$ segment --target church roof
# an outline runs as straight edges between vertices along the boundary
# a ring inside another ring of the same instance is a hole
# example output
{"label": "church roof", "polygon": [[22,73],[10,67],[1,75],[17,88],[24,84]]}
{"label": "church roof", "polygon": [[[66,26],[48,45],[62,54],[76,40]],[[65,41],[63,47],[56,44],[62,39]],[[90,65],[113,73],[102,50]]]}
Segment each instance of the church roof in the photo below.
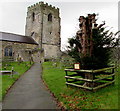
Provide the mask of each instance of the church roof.
{"label": "church roof", "polygon": [[34,44],[38,45],[38,44],[32,37],[20,35],[9,33],[4,32],[0,32],[0,41],[5,41],[14,42],[23,43],[30,44]]}

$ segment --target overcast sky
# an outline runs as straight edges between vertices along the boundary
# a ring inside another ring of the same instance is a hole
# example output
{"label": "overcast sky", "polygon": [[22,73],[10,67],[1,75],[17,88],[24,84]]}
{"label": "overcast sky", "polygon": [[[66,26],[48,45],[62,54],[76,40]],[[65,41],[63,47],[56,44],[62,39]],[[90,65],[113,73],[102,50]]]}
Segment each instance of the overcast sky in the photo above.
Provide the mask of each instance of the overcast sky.
{"label": "overcast sky", "polygon": [[[67,39],[75,35],[76,32],[79,28],[79,20],[78,22],[79,16],[88,16],[86,15],[90,13],[90,14],[95,13],[100,15],[97,16],[98,20],[98,24],[102,23],[102,21],[106,21],[106,27],[107,25],[109,30],[112,27],[111,31],[115,31],[114,32],[118,31],[118,0],[97,0],[97,3],[95,0],[91,0],[91,2],[88,2],[88,0],[64,0],[66,1],[60,0],[44,0],[44,1],[46,4],[46,2],[56,7],[60,8],[61,26],[61,36],[62,48],[65,47],[66,43],[67,43]],[[1,0],[0,5],[0,13],[3,13],[1,14],[0,15],[0,31],[7,32],[24,35],[25,33],[25,25],[26,21],[27,7],[41,1],[39,0]],[[41,0],[42,2],[43,0]]]}

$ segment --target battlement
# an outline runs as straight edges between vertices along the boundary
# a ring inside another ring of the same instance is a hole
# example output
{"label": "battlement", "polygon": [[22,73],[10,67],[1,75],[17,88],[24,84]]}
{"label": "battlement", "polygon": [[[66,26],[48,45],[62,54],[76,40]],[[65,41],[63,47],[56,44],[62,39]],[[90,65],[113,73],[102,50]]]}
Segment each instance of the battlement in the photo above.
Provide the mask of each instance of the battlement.
{"label": "battlement", "polygon": [[50,9],[59,11],[59,10],[58,6],[57,8],[54,6],[47,4],[49,3],[40,2],[38,3],[37,3],[28,7],[28,11],[30,11],[36,9],[40,7],[43,7],[50,8]]}

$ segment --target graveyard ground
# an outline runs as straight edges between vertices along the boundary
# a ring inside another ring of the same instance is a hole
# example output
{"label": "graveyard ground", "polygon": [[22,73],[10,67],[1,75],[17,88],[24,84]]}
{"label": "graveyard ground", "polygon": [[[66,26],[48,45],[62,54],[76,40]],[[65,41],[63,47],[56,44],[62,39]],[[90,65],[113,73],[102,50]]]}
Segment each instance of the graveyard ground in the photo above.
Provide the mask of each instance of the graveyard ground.
{"label": "graveyard ground", "polygon": [[[14,67],[14,69],[16,72],[15,76],[14,74],[12,79],[10,76],[11,75],[0,75],[0,80],[1,78],[2,82],[0,82],[0,90],[1,88],[0,93],[0,101],[2,101],[2,100],[5,96],[5,95],[9,89],[20,76],[30,68],[32,64],[30,66],[29,62],[23,62],[19,64],[18,62],[12,62],[8,63],[7,61],[7,63],[3,63],[2,67],[3,65],[2,70],[4,70],[4,65],[6,68],[6,70],[11,70],[12,67]],[[5,65],[7,64],[7,66]]]}
{"label": "graveyard ground", "polygon": [[117,73],[116,71],[116,75],[115,80],[116,80],[114,85],[111,85],[107,87],[100,89],[99,90],[95,92],[85,91],[78,88],[72,87],[67,87],[65,84],[65,80],[64,75],[65,77],[65,73],[64,71],[65,67],[62,67],[62,65],[57,63],[56,67],[53,62],[46,62],[44,63],[43,64],[43,76],[42,74],[43,79],[45,82],[47,86],[57,99],[59,102],[58,106],[64,106],[64,108],[69,109],[118,109],[118,91],[120,91],[120,87],[118,87],[118,83],[119,83],[118,79],[120,72],[120,67]]}

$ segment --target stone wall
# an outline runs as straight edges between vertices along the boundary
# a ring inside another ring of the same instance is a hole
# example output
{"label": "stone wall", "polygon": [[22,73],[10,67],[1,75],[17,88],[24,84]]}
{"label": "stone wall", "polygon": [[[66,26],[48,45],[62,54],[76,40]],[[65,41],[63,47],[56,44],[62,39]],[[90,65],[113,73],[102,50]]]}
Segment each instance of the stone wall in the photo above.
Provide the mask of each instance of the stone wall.
{"label": "stone wall", "polygon": [[2,42],[2,49],[1,47],[2,51],[1,49],[2,58],[1,56],[0,58],[4,59],[5,58],[4,54],[5,56],[5,48],[10,46],[11,48],[12,46],[12,52],[13,56],[12,56],[15,62],[16,60],[17,62],[18,56],[22,58],[23,61],[29,61],[31,56],[31,55],[28,50],[31,50],[35,48],[37,46],[32,44],[18,43],[14,42],[2,41],[3,42],[0,41],[1,44]]}
{"label": "stone wall", "polygon": [[45,50],[46,49],[45,51],[44,49],[44,58],[47,59],[53,59],[51,58],[55,59],[61,56],[59,55],[61,54],[59,50],[59,47],[58,47],[54,45],[48,45],[44,44],[43,46]]}
{"label": "stone wall", "polygon": [[0,63],[2,60],[2,41],[0,41]]}

